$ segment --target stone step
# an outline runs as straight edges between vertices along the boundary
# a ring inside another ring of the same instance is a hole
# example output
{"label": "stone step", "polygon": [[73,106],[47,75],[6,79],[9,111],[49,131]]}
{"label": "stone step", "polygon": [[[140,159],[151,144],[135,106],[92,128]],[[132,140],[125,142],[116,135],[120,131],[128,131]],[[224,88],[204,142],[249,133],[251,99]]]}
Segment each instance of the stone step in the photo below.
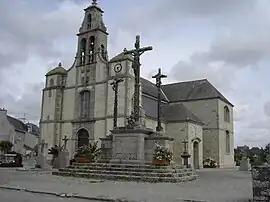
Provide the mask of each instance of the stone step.
{"label": "stone step", "polygon": [[105,167],[111,167],[128,168],[139,168],[156,169],[162,169],[173,168],[182,169],[185,167],[181,165],[175,165],[161,166],[149,164],[123,164],[105,163],[73,163],[73,166],[88,166]]}
{"label": "stone step", "polygon": [[169,172],[171,171],[161,173],[153,172],[142,172],[126,171],[120,170],[116,171],[108,170],[100,170],[82,169],[78,169],[62,168],[64,169],[59,169],[60,172],[79,173],[99,174],[112,175],[126,175],[137,176],[141,176],[162,177],[179,177],[190,176],[194,174],[194,172],[193,171],[181,172]]}
{"label": "stone step", "polygon": [[71,165],[73,166],[69,166],[66,168],[73,169],[90,170],[99,170],[116,171],[120,171],[139,172],[143,172],[152,173],[150,172],[158,173],[162,173],[173,172],[182,173],[186,172],[193,171],[192,169],[183,168],[175,169],[167,167],[165,168],[160,169],[160,168],[151,169],[149,168],[134,168],[116,167],[103,167],[92,165],[85,166],[81,165],[79,166],[75,166]]}
{"label": "stone step", "polygon": [[112,180],[134,181],[143,182],[148,182],[155,183],[162,182],[175,183],[180,182],[191,181],[197,179],[198,176],[197,175],[193,175],[181,177],[158,177],[146,176],[126,175],[114,175],[87,173],[73,172],[75,173],[68,172],[56,171],[51,173],[54,175],[63,176],[69,176],[85,178],[99,179]]}

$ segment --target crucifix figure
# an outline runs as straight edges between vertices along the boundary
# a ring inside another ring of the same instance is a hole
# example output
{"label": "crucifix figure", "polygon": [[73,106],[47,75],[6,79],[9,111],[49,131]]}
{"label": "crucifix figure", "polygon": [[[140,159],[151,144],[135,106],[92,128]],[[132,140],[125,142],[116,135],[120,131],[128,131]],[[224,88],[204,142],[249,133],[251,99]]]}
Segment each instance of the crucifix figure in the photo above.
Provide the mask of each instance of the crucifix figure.
{"label": "crucifix figure", "polygon": [[162,85],[161,79],[163,78],[167,78],[167,76],[162,74],[161,72],[161,68],[159,68],[158,71],[158,73],[154,76],[151,77],[156,79],[156,84],[158,91],[157,98],[158,96],[157,112],[157,122],[158,122],[157,124],[156,131],[159,132],[163,130],[162,126],[161,125],[161,83]]}
{"label": "crucifix figure", "polygon": [[118,106],[118,91],[119,83],[123,82],[125,80],[122,78],[115,78],[113,82],[109,85],[112,85],[112,88],[115,93],[114,104],[114,110],[113,125],[115,127],[117,127]]}
{"label": "crucifix figure", "polygon": [[68,136],[64,136],[64,138],[62,140],[64,141],[63,150],[66,151],[67,143],[68,140],[70,140],[66,137]]}
{"label": "crucifix figure", "polygon": [[140,99],[140,65],[141,67],[140,61],[140,57],[143,53],[147,51],[151,51],[153,49],[152,46],[145,47],[141,48],[140,45],[140,36],[138,35],[136,36],[135,49],[131,50],[128,50],[124,49],[124,54],[126,55],[131,54],[134,58],[134,60],[132,64],[132,69],[133,67],[135,77],[134,92],[134,110],[133,108],[134,116],[133,118],[135,122],[135,125],[139,125],[139,115],[140,109],[139,105]]}

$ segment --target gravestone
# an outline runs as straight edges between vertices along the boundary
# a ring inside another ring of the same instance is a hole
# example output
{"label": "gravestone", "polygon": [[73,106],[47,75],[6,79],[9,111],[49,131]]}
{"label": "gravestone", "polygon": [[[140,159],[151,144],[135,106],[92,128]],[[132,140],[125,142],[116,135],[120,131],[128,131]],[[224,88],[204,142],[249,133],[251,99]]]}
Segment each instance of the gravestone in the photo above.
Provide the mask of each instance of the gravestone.
{"label": "gravestone", "polygon": [[39,150],[38,154],[36,158],[36,167],[42,169],[42,170],[46,170],[50,169],[50,165],[49,167],[46,157],[44,155],[45,151],[47,148],[47,142],[46,144],[44,140],[43,139],[39,145]]}
{"label": "gravestone", "polygon": [[247,157],[243,158],[240,162],[239,172],[240,171],[249,171],[251,168],[250,162],[249,158],[245,158]]}
{"label": "gravestone", "polygon": [[69,164],[69,152],[67,151],[60,151],[56,161],[58,162],[57,168],[59,168],[59,169],[67,167]]}

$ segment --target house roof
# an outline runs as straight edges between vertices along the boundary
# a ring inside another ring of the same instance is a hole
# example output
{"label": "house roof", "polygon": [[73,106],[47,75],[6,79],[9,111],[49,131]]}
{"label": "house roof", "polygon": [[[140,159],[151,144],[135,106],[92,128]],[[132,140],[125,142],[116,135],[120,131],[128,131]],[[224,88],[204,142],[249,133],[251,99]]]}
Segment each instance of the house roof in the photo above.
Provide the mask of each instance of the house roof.
{"label": "house roof", "polygon": [[28,128],[26,124],[25,124],[21,121],[17,119],[7,115],[7,118],[10,123],[14,126],[15,130],[22,132],[27,132]]}
{"label": "house roof", "polygon": [[217,98],[221,99],[221,100],[230,105],[233,106],[233,104],[228,101],[207,79],[206,78],[201,80],[189,81],[185,82],[175,83],[164,85],[162,85],[162,89],[163,91],[166,95],[170,102],[188,101],[195,100],[199,100]]}
{"label": "house roof", "polygon": [[38,136],[39,136],[40,132],[39,127],[36,125],[32,123],[27,123],[26,125],[32,128],[31,129],[31,131],[32,129],[31,134]]}

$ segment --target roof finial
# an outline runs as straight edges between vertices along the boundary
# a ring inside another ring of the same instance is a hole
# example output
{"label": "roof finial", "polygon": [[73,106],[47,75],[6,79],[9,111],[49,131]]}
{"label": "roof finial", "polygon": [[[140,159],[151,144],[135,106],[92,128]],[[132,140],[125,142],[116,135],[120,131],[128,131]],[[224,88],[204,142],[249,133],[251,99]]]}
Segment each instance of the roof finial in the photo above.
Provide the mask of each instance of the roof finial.
{"label": "roof finial", "polygon": [[58,67],[61,67],[62,65],[61,61],[60,63],[59,61]]}
{"label": "roof finial", "polygon": [[92,0],[92,5],[97,5],[97,0]]}

